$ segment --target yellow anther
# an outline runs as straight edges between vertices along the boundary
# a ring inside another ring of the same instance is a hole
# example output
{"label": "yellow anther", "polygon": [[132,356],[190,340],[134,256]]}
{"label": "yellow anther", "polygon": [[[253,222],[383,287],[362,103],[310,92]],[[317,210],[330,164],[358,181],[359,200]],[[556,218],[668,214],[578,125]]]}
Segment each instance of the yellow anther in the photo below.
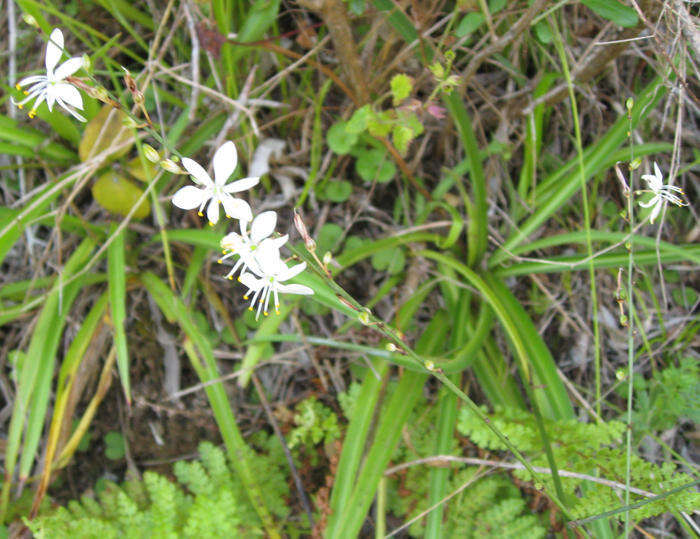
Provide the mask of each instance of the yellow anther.
{"label": "yellow anther", "polygon": [[230,218],[232,217],[228,214],[226,214],[227,219],[228,218]]}
{"label": "yellow anther", "polygon": [[276,309],[276,314],[279,315],[280,313],[279,309]]}
{"label": "yellow anther", "polygon": [[20,103],[17,104],[17,105],[19,109],[23,109],[23,105]]}
{"label": "yellow anther", "polygon": [[217,262],[217,263],[222,264],[223,262],[223,260],[222,259],[218,259]]}
{"label": "yellow anther", "polygon": [[200,211],[198,211],[198,216],[202,217],[203,215],[204,214]]}
{"label": "yellow anther", "polygon": [[253,311],[254,310],[252,306],[251,305],[248,309],[249,311]]}
{"label": "yellow anther", "polygon": [[36,109],[31,109],[28,114],[29,118],[34,118],[36,115]]}
{"label": "yellow anther", "polygon": [[245,295],[243,297],[244,300],[248,300],[249,298],[249,296]]}
{"label": "yellow anther", "polygon": [[29,91],[24,90],[23,93],[25,96],[28,95],[29,95]]}
{"label": "yellow anther", "polygon": [[230,276],[227,276],[228,281],[229,280],[233,280],[233,279],[232,275],[228,275]]}
{"label": "yellow anther", "polygon": [[241,282],[240,276],[238,276],[237,279],[238,282]]}
{"label": "yellow anther", "polygon": [[215,225],[214,223],[210,221],[209,224],[210,227],[214,227]]}
{"label": "yellow anther", "polygon": [[269,313],[265,311],[263,312],[264,316],[268,316]]}
{"label": "yellow anther", "polygon": [[21,87],[19,83],[16,83],[15,87],[17,90],[21,90]]}

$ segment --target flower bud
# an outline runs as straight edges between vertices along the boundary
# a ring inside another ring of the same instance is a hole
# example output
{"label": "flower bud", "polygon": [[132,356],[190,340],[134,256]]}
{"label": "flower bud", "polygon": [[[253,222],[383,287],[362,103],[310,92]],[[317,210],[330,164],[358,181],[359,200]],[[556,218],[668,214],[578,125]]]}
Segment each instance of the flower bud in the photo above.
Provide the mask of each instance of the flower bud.
{"label": "flower bud", "polygon": [[323,263],[326,267],[332,260],[332,253],[329,251],[327,251],[324,255],[322,261],[323,259]]}
{"label": "flower bud", "polygon": [[435,371],[435,365],[433,361],[432,360],[428,360],[424,362],[424,365],[427,370],[433,372]]}
{"label": "flower bud", "polygon": [[159,163],[161,167],[165,170],[174,174],[184,174],[184,171],[171,159],[162,159]]}
{"label": "flower bud", "polygon": [[397,348],[395,344],[390,342],[385,345],[385,349],[390,352],[396,352],[397,350]]}
{"label": "flower bud", "polygon": [[316,248],[316,244],[309,234],[307,229],[300,215],[295,211],[294,214],[294,225],[297,230],[302,238],[308,251],[314,252]]}
{"label": "flower bud", "polygon": [[39,27],[38,23],[34,16],[28,13],[23,13],[22,18],[25,23],[30,26],[32,26],[36,28],[40,28]]}
{"label": "flower bud", "polygon": [[143,144],[143,153],[147,160],[153,163],[158,163],[160,160],[160,156],[158,152],[153,147],[148,144]]}
{"label": "flower bud", "polygon": [[92,67],[92,62],[88,54],[83,54],[82,57],[82,61],[83,67],[85,71],[90,72]]}
{"label": "flower bud", "polygon": [[358,314],[358,319],[363,325],[368,326],[370,325],[370,314],[369,310],[364,310]]}

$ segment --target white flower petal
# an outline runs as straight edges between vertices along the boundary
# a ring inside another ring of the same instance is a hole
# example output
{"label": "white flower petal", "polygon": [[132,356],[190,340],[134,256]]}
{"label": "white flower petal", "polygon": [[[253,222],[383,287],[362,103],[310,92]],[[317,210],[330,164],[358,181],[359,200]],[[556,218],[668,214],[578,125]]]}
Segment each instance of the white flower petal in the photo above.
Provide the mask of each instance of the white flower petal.
{"label": "white flower petal", "polygon": [[223,205],[227,217],[232,218],[249,221],[252,219],[252,211],[248,203],[241,199],[235,198],[225,193],[221,198],[221,202]]}
{"label": "white flower petal", "polygon": [[650,219],[650,223],[653,224],[655,219],[659,214],[663,206],[663,200],[659,199],[658,203],[656,205],[652,210],[649,219]]}
{"label": "white flower petal", "polygon": [[653,196],[648,202],[641,202],[640,200],[639,204],[640,206],[646,208],[650,207],[655,204],[661,199],[658,195]]}
{"label": "white flower petal", "polygon": [[288,240],[289,236],[286,234],[278,238],[267,239],[264,241],[268,241],[271,242],[275,245],[277,249],[280,249]]}
{"label": "white flower petal", "polygon": [[262,213],[261,213],[254,218],[251,227],[251,236],[252,242],[256,244],[258,243],[272,234],[276,225],[277,217],[277,213],[274,211],[267,211]]}
{"label": "white flower petal", "polygon": [[60,106],[61,106],[73,116],[78,120],[82,122],[87,122],[86,118],[84,117],[71,107],[70,106],[65,104],[59,99],[57,100]]}
{"label": "white flower petal", "polygon": [[52,108],[54,103],[55,102],[57,97],[53,89],[51,89],[46,92],[46,100],[49,111],[52,112]]}
{"label": "white flower petal", "polygon": [[662,184],[663,180],[663,175],[660,169],[660,168],[656,162],[655,161],[653,165],[654,167],[654,175],[658,180],[659,184]]}
{"label": "white flower petal", "polygon": [[237,165],[237,153],[235,145],[232,141],[228,141],[215,151],[213,159],[213,164],[214,176],[216,184],[223,186],[234,171]]}
{"label": "white flower petal", "polygon": [[83,63],[83,59],[79,57],[72,57],[65,62],[55,70],[54,75],[54,80],[59,81],[63,80],[67,77],[72,75],[82,67]]}
{"label": "white flower petal", "polygon": [[241,283],[245,286],[250,290],[255,291],[259,290],[263,284],[263,279],[259,279],[250,273],[246,272],[241,274],[239,278]]}
{"label": "white flower petal", "polygon": [[300,273],[306,268],[306,262],[302,262],[290,268],[286,268],[281,271],[278,276],[278,281],[286,281],[294,277]]}
{"label": "white flower petal", "polygon": [[47,83],[47,77],[44,75],[32,75],[34,76],[29,76],[22,79],[16,84],[21,87],[33,84],[36,82],[42,82]]}
{"label": "white flower petal", "polygon": [[314,295],[314,290],[307,286],[299,284],[291,284],[285,285],[280,283],[277,287],[278,291],[284,293],[296,294],[307,295]]}
{"label": "white flower petal", "polygon": [[286,268],[284,262],[282,262],[279,250],[272,242],[262,242],[258,248],[254,252],[254,258],[262,273],[269,275],[273,275]]}
{"label": "white flower petal", "polygon": [[213,182],[208,174],[198,163],[193,160],[189,158],[182,158],[182,164],[189,174],[192,176],[195,183],[209,187],[213,185]]}
{"label": "white flower petal", "polygon": [[208,206],[207,211],[207,218],[212,226],[217,224],[219,219],[219,201],[213,197]]}
{"label": "white flower petal", "polygon": [[50,87],[48,93],[58,98],[63,102],[71,106],[81,110],[83,109],[83,103],[81,95],[77,88],[67,83],[57,83]]}
{"label": "white flower petal", "polygon": [[251,188],[259,183],[259,177],[248,177],[235,181],[228,185],[224,186],[223,190],[227,193],[231,193],[240,192]]}
{"label": "white flower petal", "polygon": [[199,207],[208,197],[206,190],[191,186],[185,186],[176,192],[172,199],[174,205],[184,210],[190,210]]}
{"label": "white flower petal", "polygon": [[46,48],[45,66],[49,77],[53,76],[54,69],[58,63],[63,53],[64,45],[64,38],[62,32],[59,28],[55,28],[51,33],[49,37]]}

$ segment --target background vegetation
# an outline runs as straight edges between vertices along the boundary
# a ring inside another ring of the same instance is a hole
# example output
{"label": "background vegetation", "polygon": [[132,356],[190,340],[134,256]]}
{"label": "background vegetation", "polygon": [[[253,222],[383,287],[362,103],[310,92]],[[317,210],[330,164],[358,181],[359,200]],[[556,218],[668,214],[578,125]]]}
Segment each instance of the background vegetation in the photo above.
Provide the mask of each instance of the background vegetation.
{"label": "background vegetation", "polygon": [[[697,534],[698,319],[697,235],[699,7],[683,0],[445,1],[337,0],[83,1],[20,0],[3,3],[3,109],[0,118],[0,433],[5,474],[0,501],[2,533],[73,537],[308,536],[542,537],[553,533],[599,537]],[[251,207],[279,212],[278,231],[291,234],[289,255],[307,261],[310,269],[297,280],[315,289],[314,297],[285,296],[280,314],[257,320],[217,262],[220,239],[232,226],[222,221],[214,228],[169,203],[173,193],[190,179],[147,161],[146,143],[174,162],[186,156],[205,164],[226,139],[236,142],[240,176],[261,175],[261,183],[248,194]],[[43,104],[32,121],[10,102],[18,79],[43,70],[43,45],[53,27],[63,28],[68,53],[89,59],[74,81],[83,89],[86,125]],[[690,207],[668,206],[652,225],[638,202],[650,199],[642,178],[656,161],[668,182],[684,187]],[[316,244],[305,244],[291,223],[296,210]]]}

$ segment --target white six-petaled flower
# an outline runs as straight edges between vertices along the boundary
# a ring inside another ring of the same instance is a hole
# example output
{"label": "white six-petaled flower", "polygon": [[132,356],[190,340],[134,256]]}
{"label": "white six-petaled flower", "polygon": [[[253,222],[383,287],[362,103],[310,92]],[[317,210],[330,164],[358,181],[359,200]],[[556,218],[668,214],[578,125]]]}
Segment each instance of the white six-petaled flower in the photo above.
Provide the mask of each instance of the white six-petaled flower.
{"label": "white six-petaled flower", "polygon": [[283,284],[300,273],[307,267],[305,261],[290,268],[281,258],[279,248],[275,245],[264,241],[256,251],[255,256],[251,258],[250,268],[252,273],[246,272],[241,275],[239,279],[249,289],[243,298],[247,300],[253,293],[249,310],[254,310],[257,301],[256,321],[262,311],[267,317],[270,297],[274,295],[274,305],[276,313],[279,314],[279,293],[310,295],[314,294],[313,290],[307,286],[299,284]]}
{"label": "white six-petaled flower", "polygon": [[207,217],[212,227],[219,221],[219,204],[222,204],[227,217],[248,221],[252,221],[252,212],[248,203],[230,195],[234,193],[244,191],[256,185],[259,181],[259,177],[248,177],[233,182],[227,185],[227,181],[237,166],[237,152],[233,141],[226,141],[215,153],[213,158],[214,182],[201,165],[188,158],[182,158],[182,165],[192,177],[195,183],[202,187],[186,186],[177,191],[173,197],[173,205],[188,211],[197,207],[200,217],[208,201]]}
{"label": "white six-petaled flower", "polygon": [[278,215],[273,211],[266,211],[256,216],[253,220],[248,234],[247,229],[248,222],[244,220],[239,220],[241,234],[233,232],[226,235],[220,242],[224,255],[217,261],[221,263],[228,258],[236,255],[240,258],[225,277],[231,280],[240,267],[242,274],[251,264],[255,264],[253,259],[259,247],[272,243],[278,250],[288,241],[288,234],[277,238],[269,238],[274,231]]}
{"label": "white six-petaled flower", "polygon": [[46,55],[45,59],[46,75],[35,75],[24,78],[15,85],[19,91],[25,86],[31,85],[28,90],[24,90],[25,98],[18,102],[12,101],[20,108],[30,101],[35,100],[29,112],[29,117],[33,119],[39,106],[45,101],[51,112],[55,102],[80,121],[85,122],[86,120],[76,109],[83,110],[83,102],[79,90],[64,79],[72,75],[82,67],[84,61],[79,57],[70,58],[58,67],[57,66],[64,52],[64,41],[63,32],[57,27],[51,32],[46,48]]}
{"label": "white six-petaled flower", "polygon": [[[666,200],[678,206],[685,206],[689,204],[681,198],[684,194],[683,190],[677,186],[663,184],[663,176],[657,163],[654,161],[654,174],[646,174],[641,177],[647,182],[649,189],[640,192],[651,192],[654,196],[647,202],[639,202],[640,206],[646,208],[654,206],[650,214],[649,218],[652,225],[662,209]],[[679,192],[681,196],[674,194]]]}

